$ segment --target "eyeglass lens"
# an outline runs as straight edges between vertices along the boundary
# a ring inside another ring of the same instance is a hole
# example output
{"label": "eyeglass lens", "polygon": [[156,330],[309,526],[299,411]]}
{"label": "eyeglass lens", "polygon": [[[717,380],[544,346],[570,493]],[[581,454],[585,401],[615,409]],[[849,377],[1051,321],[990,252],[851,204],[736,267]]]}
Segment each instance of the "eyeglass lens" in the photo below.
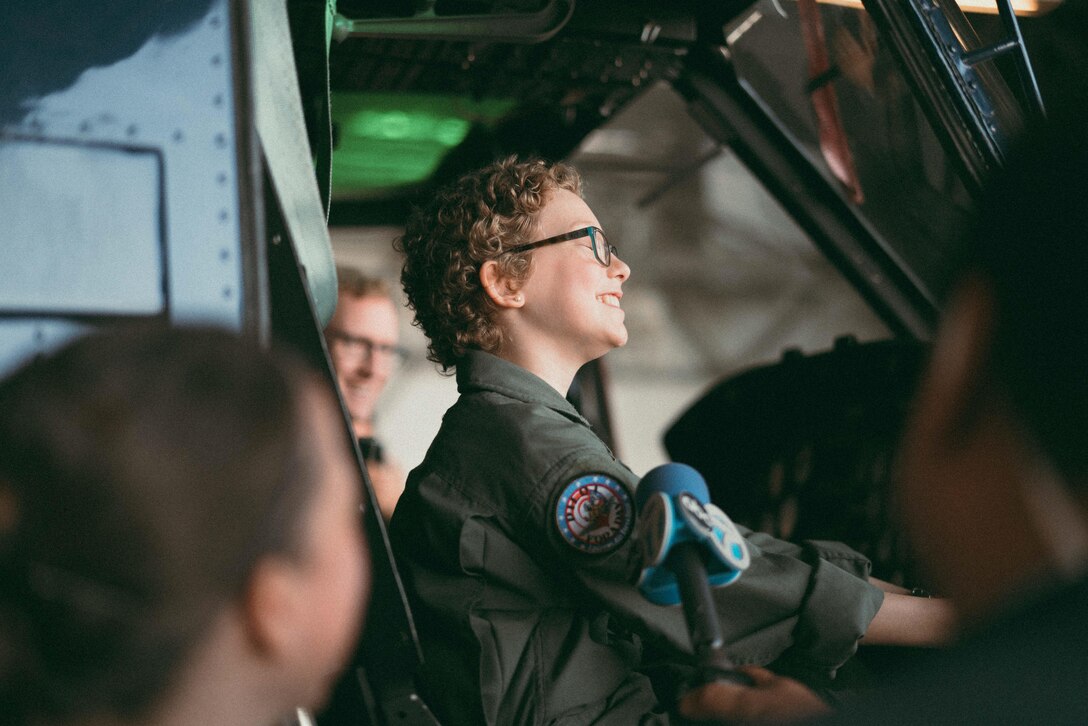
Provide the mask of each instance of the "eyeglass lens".
{"label": "eyeglass lens", "polygon": [[606,267],[610,266],[613,248],[608,242],[603,232],[593,227],[589,228],[591,242],[594,255],[599,263]]}

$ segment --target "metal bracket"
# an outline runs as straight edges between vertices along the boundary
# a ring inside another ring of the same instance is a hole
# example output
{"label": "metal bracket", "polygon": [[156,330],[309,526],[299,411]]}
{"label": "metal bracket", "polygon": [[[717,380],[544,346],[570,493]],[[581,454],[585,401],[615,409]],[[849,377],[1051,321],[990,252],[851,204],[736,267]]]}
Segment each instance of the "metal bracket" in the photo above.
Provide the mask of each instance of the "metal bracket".
{"label": "metal bracket", "polygon": [[523,43],[538,43],[548,40],[562,29],[573,14],[575,0],[551,0],[539,11],[528,13],[506,13],[490,15],[461,15],[441,16],[435,14],[433,7],[410,18],[351,19],[339,14],[334,17],[333,38],[339,42],[351,37],[388,38]]}
{"label": "metal bracket", "polygon": [[961,90],[975,108],[985,131],[999,150],[1006,149],[1014,129],[1000,128],[997,105],[976,67],[985,62],[1004,54],[1015,52],[1020,79],[1024,86],[1026,96],[1033,105],[1033,110],[1041,115],[1046,114],[1035,77],[1017,21],[1009,0],[996,0],[1003,26],[1010,36],[989,46],[968,50],[950,22],[941,2],[933,0],[916,0],[911,5],[937,50],[950,70],[958,79]]}
{"label": "metal bracket", "polygon": [[968,52],[962,57],[962,62],[972,67],[979,63],[1010,52],[1015,52],[1018,71],[1025,95],[1034,106],[1034,110],[1041,116],[1046,116],[1045,108],[1035,75],[1020,28],[1011,4],[1011,0],[996,0],[1002,24],[1009,37],[991,46]]}

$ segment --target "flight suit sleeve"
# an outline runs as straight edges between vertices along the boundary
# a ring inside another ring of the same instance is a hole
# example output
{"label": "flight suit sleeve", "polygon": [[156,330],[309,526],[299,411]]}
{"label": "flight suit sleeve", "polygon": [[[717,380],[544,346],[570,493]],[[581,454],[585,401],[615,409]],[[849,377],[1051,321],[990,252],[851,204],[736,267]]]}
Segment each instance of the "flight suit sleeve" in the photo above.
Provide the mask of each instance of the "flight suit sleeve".
{"label": "flight suit sleeve", "polygon": [[[764,533],[755,533],[742,529],[750,546],[757,545],[765,558],[775,558],[782,562],[795,561],[786,568],[793,574],[791,598],[800,591],[802,579],[807,579],[792,634],[791,656],[817,671],[831,674],[856,651],[857,644],[883,602],[883,591],[867,582],[872,564],[867,558],[840,542],[805,541],[799,545],[783,541]],[[791,580],[783,576],[782,585],[789,588]],[[749,576],[747,571],[741,579]]]}
{"label": "flight suit sleeve", "polygon": [[[830,674],[856,651],[857,643],[882,602],[883,593],[867,582],[868,559],[840,544],[812,542],[799,545],[743,529],[752,555],[752,565],[731,585],[713,591],[728,655],[738,664],[770,664],[789,649],[791,658],[818,672]],[[633,491],[635,478],[623,465],[587,451],[585,457],[571,456],[549,479],[547,505],[539,514],[551,550],[587,594],[638,635],[683,656],[692,652],[681,607],[659,606],[644,599],[635,585],[641,562],[633,526],[626,528],[618,521],[629,513],[634,521]],[[596,551],[575,545],[559,520],[572,514],[570,495],[572,484],[588,476],[612,478],[623,485],[630,501],[611,503],[621,516],[611,519],[611,528],[602,528],[604,546]]]}

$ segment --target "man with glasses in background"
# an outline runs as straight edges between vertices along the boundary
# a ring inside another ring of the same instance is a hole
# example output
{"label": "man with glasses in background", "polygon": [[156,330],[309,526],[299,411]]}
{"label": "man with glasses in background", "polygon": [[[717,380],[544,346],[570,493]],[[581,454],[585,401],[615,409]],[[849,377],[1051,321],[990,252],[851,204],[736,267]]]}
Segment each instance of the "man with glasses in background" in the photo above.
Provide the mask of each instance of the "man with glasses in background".
{"label": "man with glasses in background", "polygon": [[338,301],[336,310],[325,331],[341,394],[351,419],[383,517],[388,521],[404,488],[405,476],[402,467],[389,457],[376,437],[374,424],[376,404],[390,377],[406,356],[399,344],[398,310],[389,286],[384,280],[366,275],[356,268],[337,266]]}

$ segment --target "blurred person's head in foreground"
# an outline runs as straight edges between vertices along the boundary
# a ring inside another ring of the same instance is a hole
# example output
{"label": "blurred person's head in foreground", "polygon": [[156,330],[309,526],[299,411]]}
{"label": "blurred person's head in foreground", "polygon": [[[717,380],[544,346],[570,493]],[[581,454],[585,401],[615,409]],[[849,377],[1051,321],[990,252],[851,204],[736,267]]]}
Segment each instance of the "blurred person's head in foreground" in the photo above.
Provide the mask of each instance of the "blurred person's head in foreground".
{"label": "blurred person's head in foreground", "polygon": [[0,723],[271,723],[300,707],[319,705],[354,644],[368,587],[369,569],[359,524],[360,486],[331,396],[315,376],[289,357],[269,354],[225,331],[147,327],[94,334],[24,367],[0,384]]}
{"label": "blurred person's head in foreground", "polygon": [[1081,125],[1057,122],[1032,134],[993,182],[979,211],[964,273],[948,304],[926,382],[917,398],[911,425],[904,442],[901,505],[916,544],[938,587],[956,601],[969,626],[1034,591],[1088,574],[1088,283],[1088,210],[1083,191],[1088,169],[1088,134]]}

